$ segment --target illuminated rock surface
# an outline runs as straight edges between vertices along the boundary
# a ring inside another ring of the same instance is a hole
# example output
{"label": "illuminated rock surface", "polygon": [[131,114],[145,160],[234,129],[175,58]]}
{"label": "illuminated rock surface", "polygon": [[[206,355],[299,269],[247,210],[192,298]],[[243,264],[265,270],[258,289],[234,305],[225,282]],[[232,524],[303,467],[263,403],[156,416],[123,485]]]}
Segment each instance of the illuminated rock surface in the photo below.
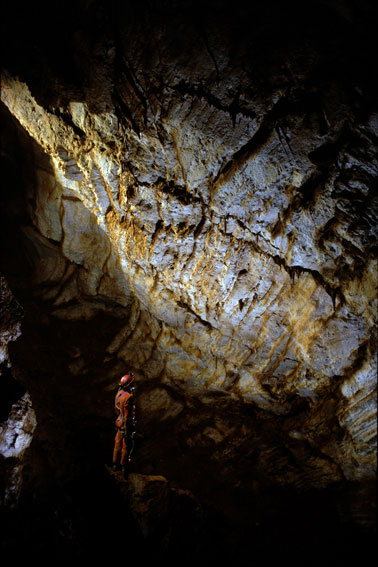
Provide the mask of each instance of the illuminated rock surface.
{"label": "illuminated rock surface", "polygon": [[[137,376],[138,431],[129,521],[137,518],[142,540],[150,534],[155,503],[148,507],[148,490],[158,486],[158,513],[162,505],[161,550],[179,549],[182,541],[172,518],[185,518],[183,531],[200,520],[193,499],[202,502],[200,518],[205,531],[211,526],[230,554],[246,552],[251,538],[262,554],[269,529],[283,554],[291,533],[303,529],[300,514],[305,509],[311,521],[311,544],[321,543],[333,524],[372,532],[374,523],[376,456],[376,381],[378,114],[370,66],[374,43],[369,6],[345,8],[343,3],[325,4],[309,19],[295,10],[261,8],[231,11],[227,3],[205,3],[198,13],[196,3],[159,3],[148,8],[82,2],[76,8],[74,22],[47,31],[30,13],[23,14],[21,47],[6,35],[8,56],[2,78],[4,183],[2,195],[2,271],[24,312],[21,332],[13,320],[2,326],[4,366],[24,386],[38,421],[31,446],[24,456],[24,499],[28,507],[32,490],[45,502],[56,488],[78,486],[111,456],[113,428],[113,393],[120,375],[131,366]],[[55,504],[56,521],[70,552],[77,553],[75,537],[87,542],[81,519],[67,521],[64,497]],[[118,484],[98,473],[113,496]],[[201,539],[196,532],[198,555],[204,552]],[[31,37],[34,43],[27,56],[23,50]],[[187,514],[175,514],[185,499]],[[85,517],[88,496],[78,508]],[[151,479],[163,478],[163,488]]]}

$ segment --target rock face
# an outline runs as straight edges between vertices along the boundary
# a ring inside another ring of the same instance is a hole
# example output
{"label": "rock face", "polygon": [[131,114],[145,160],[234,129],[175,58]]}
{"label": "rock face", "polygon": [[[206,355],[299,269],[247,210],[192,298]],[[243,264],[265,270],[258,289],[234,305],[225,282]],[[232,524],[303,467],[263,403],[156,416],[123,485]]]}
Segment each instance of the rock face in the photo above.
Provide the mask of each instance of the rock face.
{"label": "rock face", "polygon": [[9,358],[8,343],[16,340],[21,334],[20,327],[22,310],[12,294],[4,278],[0,274],[0,365],[1,387],[0,422],[0,462],[2,466],[1,477],[1,483],[4,488],[0,498],[1,506],[16,507],[22,484],[22,474],[24,453],[31,443],[33,433],[36,425],[35,414],[31,404],[30,396],[25,392],[20,384],[13,379],[11,371],[11,364]]}
{"label": "rock face", "polygon": [[2,368],[9,365],[8,343],[17,339],[20,335],[20,324],[22,313],[22,309],[15,299],[10,290],[4,277],[0,275],[0,296],[1,300],[0,307],[1,320],[0,325],[0,364]]}
{"label": "rock face", "polygon": [[[28,467],[46,477],[51,469],[70,476],[69,455],[75,455],[83,471],[91,459],[102,461],[111,442],[112,397],[119,375],[131,366],[137,376],[139,434],[135,462],[139,472],[165,475],[243,525],[258,524],[275,508],[256,502],[271,490],[294,492],[356,486],[369,495],[376,470],[376,383],[378,112],[370,69],[375,37],[370,25],[374,8],[339,2],[310,4],[311,18],[290,6],[241,8],[222,2],[142,3],[75,2],[75,21],[42,33],[31,13],[23,16],[21,47],[9,35],[2,84],[3,115],[8,185],[3,194],[2,268],[25,312],[24,331],[12,348],[12,362],[31,397],[38,424]],[[45,442],[61,448],[64,453],[41,458]],[[371,527],[369,505],[352,520]],[[27,57],[22,47],[33,37]],[[228,487],[221,504],[217,495]]]}

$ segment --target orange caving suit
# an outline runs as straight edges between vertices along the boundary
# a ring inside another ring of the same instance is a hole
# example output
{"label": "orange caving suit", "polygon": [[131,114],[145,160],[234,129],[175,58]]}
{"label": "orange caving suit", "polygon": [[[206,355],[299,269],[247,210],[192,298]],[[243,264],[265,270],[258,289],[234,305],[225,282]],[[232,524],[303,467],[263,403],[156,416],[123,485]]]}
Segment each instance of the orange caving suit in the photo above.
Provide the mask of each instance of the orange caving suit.
{"label": "orange caving suit", "polygon": [[116,432],[113,454],[113,464],[117,463],[119,455],[121,452],[120,462],[121,466],[126,465],[127,456],[128,452],[126,435],[127,433],[127,420],[129,413],[129,409],[130,407],[132,412],[132,402],[133,394],[127,392],[120,388],[117,393],[115,399],[115,408],[118,416],[116,420],[117,434]]}

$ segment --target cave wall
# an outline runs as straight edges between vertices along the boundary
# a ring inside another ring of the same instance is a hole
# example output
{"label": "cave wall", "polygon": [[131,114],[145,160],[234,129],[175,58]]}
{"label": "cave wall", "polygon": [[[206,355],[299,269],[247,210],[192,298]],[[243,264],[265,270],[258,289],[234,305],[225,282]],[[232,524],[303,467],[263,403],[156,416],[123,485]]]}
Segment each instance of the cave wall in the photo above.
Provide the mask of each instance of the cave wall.
{"label": "cave wall", "polygon": [[147,474],[163,474],[207,499],[234,520],[248,523],[252,501],[254,524],[274,512],[267,506],[269,490],[305,491],[332,488],[353,495],[344,500],[356,522],[371,526],[371,496],[376,470],[377,151],[378,117],[373,69],[374,37],[371,3],[309,3],[305,10],[294,5],[230,6],[229,2],[188,2],[149,2],[74,2],[69,21],[51,18],[47,27],[29,10],[19,17],[8,7],[9,21],[18,22],[19,35],[5,33],[6,53],[1,89],[4,132],[3,155],[10,171],[3,195],[2,270],[25,311],[22,335],[11,345],[11,370],[30,395],[38,424],[29,453],[29,485],[44,492],[52,477],[61,487],[78,473],[85,476],[90,463],[107,461],[112,439],[112,395],[119,377],[130,365],[138,377],[138,440],[134,466]]}

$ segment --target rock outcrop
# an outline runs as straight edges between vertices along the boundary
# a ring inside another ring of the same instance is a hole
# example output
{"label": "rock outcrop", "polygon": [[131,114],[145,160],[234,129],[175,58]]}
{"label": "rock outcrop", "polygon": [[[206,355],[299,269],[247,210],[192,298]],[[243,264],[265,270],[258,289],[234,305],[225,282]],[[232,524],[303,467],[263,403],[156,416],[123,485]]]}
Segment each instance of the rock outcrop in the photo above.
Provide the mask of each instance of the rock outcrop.
{"label": "rock outcrop", "polygon": [[[376,86],[370,74],[374,41],[369,21],[375,9],[340,2],[310,3],[311,18],[292,7],[231,8],[227,2],[152,4],[78,2],[73,20],[52,34],[37,35],[27,58],[7,35],[12,51],[5,60],[1,92],[5,131],[11,143],[4,147],[9,185],[17,174],[18,190],[8,187],[4,194],[2,269],[25,312],[24,332],[10,350],[20,378],[30,395],[38,424],[29,469],[69,471],[68,454],[41,459],[44,441],[71,450],[84,468],[89,459],[103,461],[111,441],[112,393],[122,371],[131,366],[137,376],[138,431],[135,467],[147,475],[161,474],[243,524],[252,511],[254,527],[274,509],[255,503],[271,490],[303,492],[353,486],[369,495],[376,474],[377,254],[378,109],[375,102]],[[369,510],[356,513],[356,523],[371,527],[373,520],[367,497],[362,498]],[[22,29],[27,40],[32,35],[25,19]],[[227,491],[220,504],[218,494]]]}
{"label": "rock outcrop", "polygon": [[0,453],[2,494],[0,496],[0,504],[11,508],[17,505],[17,501],[22,487],[22,474],[24,453],[30,444],[36,424],[35,415],[29,395],[13,377],[8,348],[10,342],[17,340],[21,333],[20,329],[22,316],[22,309],[12,294],[4,278],[0,274],[0,369],[1,389],[0,422]]}

